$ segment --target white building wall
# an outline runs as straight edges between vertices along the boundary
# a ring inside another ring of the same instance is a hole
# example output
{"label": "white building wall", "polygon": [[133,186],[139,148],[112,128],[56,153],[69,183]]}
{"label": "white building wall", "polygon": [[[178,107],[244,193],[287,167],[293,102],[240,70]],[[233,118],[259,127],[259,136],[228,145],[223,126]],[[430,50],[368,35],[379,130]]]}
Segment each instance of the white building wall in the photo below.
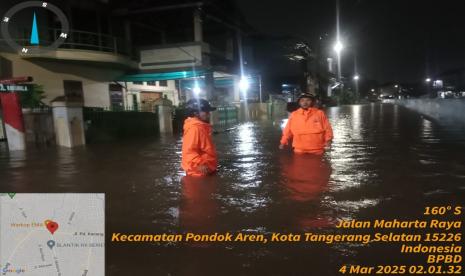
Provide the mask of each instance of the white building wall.
{"label": "white building wall", "polygon": [[140,105],[140,92],[158,92],[163,94],[163,96],[167,95],[167,98],[173,102],[173,105],[179,105],[179,100],[178,91],[176,88],[175,80],[167,80],[167,86],[160,86],[159,81],[156,81],[156,85],[147,85],[147,82],[143,82],[142,85],[131,82],[126,83],[127,88],[127,92],[128,106],[133,104],[132,98],[133,99],[132,95],[136,93],[138,102]]}
{"label": "white building wall", "polygon": [[140,51],[140,56],[141,60],[139,64],[139,69],[143,70],[160,69],[168,69],[189,67],[196,66],[200,66],[203,64],[202,59],[202,52],[209,52],[209,48],[208,44],[202,43],[179,44],[163,47],[155,47],[152,49],[145,49]]}
{"label": "white building wall", "polygon": [[55,60],[33,59],[25,59],[15,54],[5,53],[0,53],[0,56],[12,62],[12,67],[13,77],[26,76],[32,76],[34,80],[33,83],[44,86],[45,97],[44,101],[47,105],[52,100],[59,96],[64,96],[64,87],[63,80],[82,81],[84,102],[85,106],[98,107],[106,107],[110,106],[109,88],[111,81],[125,74],[123,70],[114,69],[109,66],[106,67],[83,63],[75,63]]}

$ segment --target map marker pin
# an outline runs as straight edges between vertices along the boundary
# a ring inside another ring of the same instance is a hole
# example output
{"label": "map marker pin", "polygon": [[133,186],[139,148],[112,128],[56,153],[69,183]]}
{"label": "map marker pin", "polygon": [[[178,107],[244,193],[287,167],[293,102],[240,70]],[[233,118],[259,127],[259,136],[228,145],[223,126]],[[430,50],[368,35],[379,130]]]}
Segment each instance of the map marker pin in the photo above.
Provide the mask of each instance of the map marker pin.
{"label": "map marker pin", "polygon": [[54,249],[53,248],[55,245],[55,241],[51,240],[50,239],[47,243],[47,245],[50,249]]}
{"label": "map marker pin", "polygon": [[54,233],[58,228],[59,227],[58,223],[55,222],[50,220],[47,220],[45,221],[46,227],[51,233],[51,234],[55,234]]}

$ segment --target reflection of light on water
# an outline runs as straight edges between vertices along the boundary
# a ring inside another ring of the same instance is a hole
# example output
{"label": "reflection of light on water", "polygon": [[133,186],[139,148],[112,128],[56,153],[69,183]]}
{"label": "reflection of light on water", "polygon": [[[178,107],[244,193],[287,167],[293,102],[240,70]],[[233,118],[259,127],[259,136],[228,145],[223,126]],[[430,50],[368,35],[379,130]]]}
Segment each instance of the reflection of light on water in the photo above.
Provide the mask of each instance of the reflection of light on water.
{"label": "reflection of light on water", "polygon": [[242,125],[237,129],[239,130],[238,135],[238,141],[237,145],[240,153],[242,155],[247,155],[257,153],[254,145],[256,141],[256,134],[255,134],[251,123],[247,123]]}
{"label": "reflection of light on water", "polygon": [[432,124],[429,120],[423,119],[422,126],[422,134],[425,135],[430,135],[432,130]]}
{"label": "reflection of light on water", "polygon": [[380,203],[380,199],[364,199],[357,201],[349,201],[351,200],[342,201],[330,200],[326,199],[323,204],[334,210],[337,215],[338,213],[338,219],[343,220],[349,220],[354,219],[353,215],[359,213],[362,209],[374,207]]}
{"label": "reflection of light on water", "polygon": [[351,123],[352,121],[352,138],[357,139],[362,139],[360,129],[361,131],[361,106],[359,105],[353,105],[352,108],[352,113],[351,111],[352,118]]}
{"label": "reflection of light on water", "polygon": [[271,198],[256,194],[257,193],[249,193],[240,198],[236,197],[231,197],[223,198],[225,205],[239,209],[241,212],[252,213],[256,212],[259,208],[266,208],[272,200]]}
{"label": "reflection of light on water", "polygon": [[234,151],[235,155],[234,160],[234,165],[235,169],[233,173],[236,181],[229,187],[237,193],[245,194],[239,198],[233,197],[224,198],[226,205],[234,206],[244,212],[252,213],[259,209],[267,206],[271,200],[271,199],[263,194],[259,188],[263,185],[261,172],[263,164],[261,158],[263,154],[263,146],[258,144],[258,138],[257,136],[260,131],[255,128],[257,126],[253,123],[249,122],[238,126],[236,135],[234,141]]}
{"label": "reflection of light on water", "polygon": [[393,135],[399,136],[398,130],[399,114],[399,107],[396,103],[396,105],[394,105],[393,116]]}
{"label": "reflection of light on water", "polygon": [[329,189],[332,191],[340,191],[359,187],[366,182],[367,179],[371,179],[376,176],[376,172],[367,168],[372,156],[375,152],[376,148],[368,147],[363,143],[365,130],[366,125],[362,124],[363,117],[362,112],[363,106],[358,105],[346,107],[342,110],[340,108],[328,108],[328,117],[332,124],[334,139],[333,145],[331,149],[327,154],[332,164],[332,172]]}
{"label": "reflection of light on water", "polygon": [[420,139],[424,142],[429,143],[439,143],[440,141],[441,140],[437,138],[434,132],[433,123],[430,121],[424,118],[423,118],[422,122]]}
{"label": "reflection of light on water", "polygon": [[338,119],[337,118],[339,115],[340,108],[338,107],[332,107],[327,110],[328,114],[329,117],[334,119]]}
{"label": "reflection of light on water", "polygon": [[333,182],[329,191],[336,192],[353,188],[358,187],[363,183],[363,180],[368,179],[372,179],[376,177],[377,176],[375,173],[371,172],[371,173],[364,171],[357,171],[350,173],[352,174],[347,174],[347,171],[343,170],[343,173],[339,174],[338,172],[338,168],[337,167],[333,170],[335,170],[335,177],[333,177],[338,179],[334,181]]}
{"label": "reflection of light on water", "polygon": [[256,147],[257,140],[255,131],[254,131],[252,123],[246,123],[239,126],[238,131],[238,136],[236,141],[238,158],[237,156],[237,166],[240,170],[240,175],[243,180],[240,184],[240,187],[249,186],[256,186],[259,181],[256,181],[257,175],[258,165],[257,155],[261,153],[259,151]]}

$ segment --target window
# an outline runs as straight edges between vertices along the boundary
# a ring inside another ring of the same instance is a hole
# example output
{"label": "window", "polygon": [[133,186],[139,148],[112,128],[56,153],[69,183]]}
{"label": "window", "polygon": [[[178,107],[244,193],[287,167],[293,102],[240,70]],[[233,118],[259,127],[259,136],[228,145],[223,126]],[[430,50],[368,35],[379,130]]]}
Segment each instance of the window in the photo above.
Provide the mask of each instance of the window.
{"label": "window", "polygon": [[112,109],[114,110],[118,110],[123,109],[123,95],[122,88],[120,85],[114,84],[110,84],[109,87],[110,104]]}
{"label": "window", "polygon": [[152,86],[156,86],[156,81],[149,81],[148,80],[147,85]]}
{"label": "window", "polygon": [[168,86],[168,84],[167,80],[162,80],[160,81],[159,82],[159,86],[166,87]]}
{"label": "window", "polygon": [[141,81],[134,81],[133,84],[136,85],[142,85],[145,84]]}
{"label": "window", "polygon": [[64,85],[64,92],[66,99],[66,100],[77,101],[83,101],[83,89],[82,82],[80,81],[65,80],[63,81]]}

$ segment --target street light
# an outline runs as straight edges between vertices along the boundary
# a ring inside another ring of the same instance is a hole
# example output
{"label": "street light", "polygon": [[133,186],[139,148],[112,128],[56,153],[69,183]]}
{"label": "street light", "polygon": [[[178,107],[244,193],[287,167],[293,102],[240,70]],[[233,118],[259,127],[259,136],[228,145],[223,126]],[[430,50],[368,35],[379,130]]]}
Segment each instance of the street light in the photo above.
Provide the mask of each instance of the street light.
{"label": "street light", "polygon": [[[343,44],[340,42],[339,38],[339,34],[338,32],[337,39],[337,40],[333,48],[336,53],[337,57],[337,78],[338,82],[342,83],[341,84],[339,88],[340,90],[340,94],[344,93],[343,92],[343,85],[344,85],[341,79],[342,79],[341,72],[341,52],[343,48]],[[338,98],[338,105],[339,103],[339,96]]]}
{"label": "street light", "polygon": [[343,45],[340,41],[337,41],[334,46],[333,48],[335,52],[339,55],[342,50],[344,46]]}
{"label": "street light", "polygon": [[357,102],[359,98],[359,92],[358,81],[360,77],[358,76],[360,75],[355,75],[353,78],[355,82],[355,97]]}
{"label": "street light", "polygon": [[194,96],[197,97],[198,97],[201,91],[201,90],[197,81],[196,79],[194,82],[193,93],[194,91]]}
{"label": "street light", "polygon": [[393,86],[396,88],[398,88],[398,85]]}
{"label": "street light", "polygon": [[425,82],[426,81],[427,82],[431,82],[431,78],[426,78]]}
{"label": "street light", "polygon": [[246,76],[242,76],[239,82],[239,87],[240,91],[244,93],[245,94],[249,88],[250,86],[250,84],[248,78]]}

